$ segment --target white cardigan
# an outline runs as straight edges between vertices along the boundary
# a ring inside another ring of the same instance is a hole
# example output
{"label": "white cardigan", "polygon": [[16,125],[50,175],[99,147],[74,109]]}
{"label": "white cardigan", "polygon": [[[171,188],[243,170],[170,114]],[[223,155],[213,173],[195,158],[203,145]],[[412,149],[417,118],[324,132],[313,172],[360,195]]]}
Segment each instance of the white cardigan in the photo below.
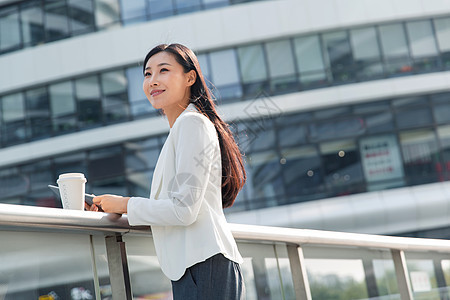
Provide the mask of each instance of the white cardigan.
{"label": "white cardigan", "polygon": [[215,127],[207,117],[198,112],[194,104],[189,104],[187,108],[178,116],[171,129],[158,159],[153,176],[149,198],[135,197],[130,198],[127,209],[128,213],[128,220],[130,225],[151,225],[157,256],[164,274],[170,279],[175,281],[181,278],[187,268],[216,254],[221,253],[229,259],[238,263],[243,261],[225,218],[222,207],[221,184],[222,173],[219,143]]}

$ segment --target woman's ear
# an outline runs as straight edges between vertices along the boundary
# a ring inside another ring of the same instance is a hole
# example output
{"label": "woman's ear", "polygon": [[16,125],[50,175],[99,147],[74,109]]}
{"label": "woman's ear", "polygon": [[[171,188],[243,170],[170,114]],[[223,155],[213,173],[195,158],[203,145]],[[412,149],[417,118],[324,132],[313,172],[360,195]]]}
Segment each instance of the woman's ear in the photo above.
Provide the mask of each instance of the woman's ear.
{"label": "woman's ear", "polygon": [[195,83],[197,75],[195,71],[196,70],[192,70],[187,73],[186,74],[187,78],[187,82],[188,86],[192,86]]}

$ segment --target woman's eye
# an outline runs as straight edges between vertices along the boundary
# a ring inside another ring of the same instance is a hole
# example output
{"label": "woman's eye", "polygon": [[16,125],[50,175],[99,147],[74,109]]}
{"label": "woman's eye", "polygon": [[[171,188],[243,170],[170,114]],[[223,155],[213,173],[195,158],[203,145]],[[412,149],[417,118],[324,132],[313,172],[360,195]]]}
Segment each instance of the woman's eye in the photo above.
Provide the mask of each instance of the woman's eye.
{"label": "woman's eye", "polygon": [[163,69],[162,67],[161,72],[168,71],[168,69],[164,68]]}
{"label": "woman's eye", "polygon": [[144,77],[151,76],[151,73],[147,72],[145,74],[144,72]]}

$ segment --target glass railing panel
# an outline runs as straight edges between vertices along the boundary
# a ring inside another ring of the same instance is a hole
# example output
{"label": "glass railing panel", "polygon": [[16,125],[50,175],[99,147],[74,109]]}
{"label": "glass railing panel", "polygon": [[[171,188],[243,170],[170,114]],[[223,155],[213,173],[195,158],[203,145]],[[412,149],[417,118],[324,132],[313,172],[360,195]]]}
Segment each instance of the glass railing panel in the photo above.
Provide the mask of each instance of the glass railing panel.
{"label": "glass railing panel", "polygon": [[135,235],[126,235],[122,237],[126,247],[131,286],[133,294],[133,298],[138,299],[153,299],[161,300],[172,299],[171,284],[170,280],[162,273],[156,254],[152,238],[149,236]]}
{"label": "glass railing panel", "polygon": [[[294,299],[292,298],[285,298],[286,293],[283,292],[281,280],[282,278],[274,245],[246,243],[239,243],[238,245],[240,252],[244,259],[244,262],[241,266],[245,283],[247,300],[251,300],[262,299],[267,300]],[[287,257],[286,253],[281,252],[283,258]],[[282,263],[285,268],[285,261]],[[286,278],[286,273],[282,276]]]}
{"label": "glass railing panel", "polygon": [[93,249],[92,254],[94,258],[93,268],[95,268],[96,276],[98,278],[99,290],[99,295],[101,300],[110,300],[112,296],[112,292],[110,279],[109,272],[108,261],[105,242],[105,236],[101,235],[96,236],[92,236],[92,247]]}
{"label": "glass railing panel", "polygon": [[85,235],[43,232],[0,231],[1,242],[0,247],[0,299],[7,300],[52,299],[94,299],[95,295],[90,240],[89,235]]}
{"label": "glass railing panel", "polygon": [[390,252],[385,250],[369,249],[365,249],[350,247],[326,247],[304,246],[303,249],[307,274],[313,300],[340,299],[358,299],[399,300],[400,298],[398,291],[394,266]]}
{"label": "glass railing panel", "polygon": [[423,253],[419,252],[405,252],[405,256],[414,298],[416,300],[435,300],[448,299],[450,296],[449,291],[450,285],[445,277],[445,270],[444,268],[450,256],[442,254],[426,252]]}

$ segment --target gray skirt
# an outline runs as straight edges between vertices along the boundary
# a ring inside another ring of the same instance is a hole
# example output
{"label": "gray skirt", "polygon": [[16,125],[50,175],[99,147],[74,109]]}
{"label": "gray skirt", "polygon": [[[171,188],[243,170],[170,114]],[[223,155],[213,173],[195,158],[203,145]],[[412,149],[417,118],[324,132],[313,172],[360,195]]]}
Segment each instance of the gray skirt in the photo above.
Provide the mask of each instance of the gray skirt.
{"label": "gray skirt", "polygon": [[172,281],[173,300],[222,300],[241,300],[245,299],[245,288],[242,273],[239,264],[224,257],[223,254],[216,254],[205,261],[194,265],[187,269],[182,277],[177,281]]}

